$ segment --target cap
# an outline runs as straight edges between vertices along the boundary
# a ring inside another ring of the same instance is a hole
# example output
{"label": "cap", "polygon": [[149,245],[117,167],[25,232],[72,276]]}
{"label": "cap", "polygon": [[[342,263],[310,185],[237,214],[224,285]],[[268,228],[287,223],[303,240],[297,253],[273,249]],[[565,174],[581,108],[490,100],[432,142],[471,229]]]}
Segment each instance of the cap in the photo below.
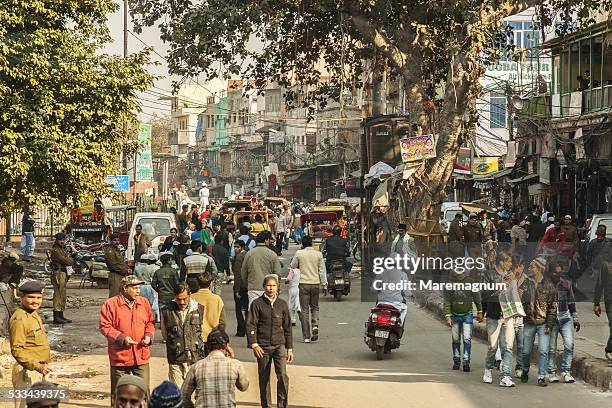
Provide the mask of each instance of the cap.
{"label": "cap", "polygon": [[149,253],[148,256],[148,260],[153,261],[157,261],[157,259],[158,259],[156,254],[154,253]]}
{"label": "cap", "polygon": [[251,226],[250,222],[246,222],[242,224],[244,225],[242,226],[246,226],[245,227],[250,229],[251,227]]}
{"label": "cap", "polygon": [[43,293],[45,287],[45,283],[42,282],[37,280],[30,280],[23,283],[19,286],[18,290],[23,293]]}
{"label": "cap", "polygon": [[398,229],[401,229],[406,230],[406,224],[404,223],[399,223],[398,225]]}
{"label": "cap", "polygon": [[122,278],[122,285],[123,287],[128,286],[135,286],[143,284],[144,282],[134,275],[128,275]]}
{"label": "cap", "polygon": [[537,257],[531,262],[538,266],[545,269],[547,262],[546,258],[542,257]]}
{"label": "cap", "polygon": [[571,220],[572,219],[571,215],[565,215],[565,217],[563,218]]}
{"label": "cap", "polygon": [[548,221],[554,222],[555,221],[555,217],[553,216],[549,216],[548,219]]}
{"label": "cap", "polygon": [[66,239],[66,234],[64,233],[58,233],[54,235],[54,239],[57,240],[62,240]]}
{"label": "cap", "polygon": [[180,388],[173,382],[166,380],[152,391],[148,404],[148,408],[180,408],[184,406]]}
{"label": "cap", "polygon": [[132,385],[137,387],[143,391],[145,393],[146,393],[148,388],[145,384],[142,378],[134,375],[122,375],[117,382],[116,388],[118,388],[127,385]]}
{"label": "cap", "polygon": [[143,254],[140,256],[140,260],[149,260],[149,255],[147,254]]}
{"label": "cap", "polygon": [[476,213],[473,212],[469,214],[469,218],[476,218],[478,217]]}

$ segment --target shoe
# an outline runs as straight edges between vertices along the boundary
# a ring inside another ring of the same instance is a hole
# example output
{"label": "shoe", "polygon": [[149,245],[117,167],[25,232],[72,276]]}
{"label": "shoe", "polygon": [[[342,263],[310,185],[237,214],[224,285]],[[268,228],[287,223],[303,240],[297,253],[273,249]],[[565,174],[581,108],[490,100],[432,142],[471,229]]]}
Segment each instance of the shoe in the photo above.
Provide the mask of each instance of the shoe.
{"label": "shoe", "polygon": [[513,381],[510,376],[504,376],[500,381],[499,385],[502,387],[515,387],[515,383]]}
{"label": "shoe", "polygon": [[522,369],[518,368],[515,371],[515,378],[521,378],[523,371]]}
{"label": "shoe", "polygon": [[65,322],[61,317],[61,312],[57,311],[53,311],[53,324],[59,325],[63,325]]}
{"label": "shoe", "polygon": [[612,367],[612,352],[606,352],[605,355],[608,363],[608,367]]}
{"label": "shoe", "polygon": [[460,363],[458,362],[454,362],[452,369],[455,370],[459,370],[460,368]]}
{"label": "shoe", "polygon": [[244,337],[247,335],[244,333],[236,333],[236,337]]}
{"label": "shoe", "polygon": [[501,360],[496,360],[495,364],[495,368],[498,370],[500,370],[501,362]]}
{"label": "shoe", "polygon": [[304,343],[311,343],[311,339],[304,339]]}
{"label": "shoe", "polygon": [[527,383],[528,381],[528,372],[524,370],[523,370],[520,378],[522,383]]}
{"label": "shoe", "polygon": [[561,378],[562,378],[564,383],[574,383],[575,381],[574,377],[568,372],[564,372],[561,374]]}
{"label": "shoe", "polygon": [[64,316],[64,312],[62,312],[64,311],[60,312],[60,316],[63,321],[64,319],[64,323],[72,323],[72,320],[68,319],[67,320]]}
{"label": "shoe", "polygon": [[483,377],[483,381],[484,383],[491,384],[492,382],[492,370],[490,369],[485,369]]}
{"label": "shoe", "polygon": [[292,322],[292,326],[295,327],[296,327],[297,323],[296,322]]}
{"label": "shoe", "polygon": [[538,378],[537,385],[541,387],[545,387],[549,384],[547,384],[545,378]]}
{"label": "shoe", "polygon": [[557,383],[559,382],[559,378],[557,374],[555,373],[553,373],[549,375],[549,382],[552,383]]}
{"label": "shoe", "polygon": [[319,329],[316,325],[314,328],[313,326],[311,340],[312,341],[314,342],[318,340]]}
{"label": "shoe", "polygon": [[469,372],[471,371],[470,366],[469,364],[465,364],[464,362],[463,367],[463,372]]}

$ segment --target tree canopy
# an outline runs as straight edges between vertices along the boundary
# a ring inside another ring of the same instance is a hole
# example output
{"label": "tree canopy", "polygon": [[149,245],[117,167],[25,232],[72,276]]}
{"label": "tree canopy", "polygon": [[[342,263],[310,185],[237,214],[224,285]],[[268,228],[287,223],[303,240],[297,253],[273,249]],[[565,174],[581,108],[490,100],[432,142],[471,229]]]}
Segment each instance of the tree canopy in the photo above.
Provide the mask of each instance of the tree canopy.
{"label": "tree canopy", "polygon": [[[406,194],[420,199],[414,209],[416,215],[442,200],[462,138],[473,128],[475,116],[470,114],[472,102],[482,91],[478,81],[486,65],[498,59],[507,43],[508,30],[503,23],[504,18],[537,5],[536,15],[542,24],[558,23],[559,34],[572,29],[576,20],[588,25],[592,18],[591,11],[599,7],[609,11],[612,2],[608,0],[358,0],[265,0],[230,2],[223,0],[130,0],[137,29],[159,23],[163,40],[170,44],[169,65],[171,73],[188,77],[202,74],[209,78],[226,74],[255,80],[256,87],[261,88],[270,80],[288,86],[297,83],[316,87],[319,103],[330,98],[338,99],[343,89],[359,87],[370,78],[372,65],[383,64],[390,72],[402,78],[407,94],[409,119],[417,129],[438,134],[437,157],[426,162],[406,184]],[[444,85],[444,95],[437,107],[437,120],[432,120],[430,99],[432,87]],[[321,83],[321,76],[329,76],[329,80]]]}
{"label": "tree canopy", "polygon": [[0,5],[0,205],[3,213],[35,204],[44,204],[57,208],[82,197],[92,196],[102,191],[105,175],[116,173],[119,153],[133,153],[136,148],[132,132],[124,131],[124,123],[128,123],[127,129],[133,129],[138,108],[136,92],[146,89],[152,79],[143,67],[149,62],[146,53],[131,54],[126,60],[99,52],[101,47],[109,39],[105,16],[117,7],[113,0],[5,0]]}

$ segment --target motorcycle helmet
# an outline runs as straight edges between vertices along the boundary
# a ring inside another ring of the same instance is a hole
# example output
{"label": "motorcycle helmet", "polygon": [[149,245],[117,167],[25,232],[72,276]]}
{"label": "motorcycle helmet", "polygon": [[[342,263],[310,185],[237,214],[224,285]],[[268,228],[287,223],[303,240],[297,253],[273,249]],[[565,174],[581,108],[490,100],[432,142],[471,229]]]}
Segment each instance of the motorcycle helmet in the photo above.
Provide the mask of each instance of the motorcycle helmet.
{"label": "motorcycle helmet", "polygon": [[332,233],[335,235],[340,235],[340,234],[342,230],[341,226],[335,225],[332,230]]}

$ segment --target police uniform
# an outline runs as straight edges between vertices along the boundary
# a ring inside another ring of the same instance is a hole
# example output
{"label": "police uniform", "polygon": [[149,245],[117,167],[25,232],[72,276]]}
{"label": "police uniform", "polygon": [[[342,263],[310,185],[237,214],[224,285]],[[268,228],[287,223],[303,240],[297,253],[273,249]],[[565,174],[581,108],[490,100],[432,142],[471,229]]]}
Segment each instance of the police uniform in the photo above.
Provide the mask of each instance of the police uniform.
{"label": "police uniform", "polygon": [[[51,282],[54,288],[53,299],[54,325],[55,324],[71,323],[71,321],[64,318],[63,313],[65,311],[66,303],[66,289],[68,278],[67,271],[67,267],[72,267],[75,262],[73,258],[67,254],[65,248],[56,243],[53,246],[50,255],[52,271]],[[62,240],[66,238],[65,234],[61,233],[55,235],[55,240]]]}
{"label": "police uniform", "polygon": [[[104,248],[105,260],[109,273],[108,282],[109,280],[109,298],[116,296],[122,291],[122,279],[128,274],[129,270],[125,257],[121,254],[119,250],[110,244]],[[118,237],[118,234],[112,234],[111,239]]]}
{"label": "police uniform", "polygon": [[[20,305],[13,314],[9,322],[9,337],[12,356],[16,361],[13,367],[12,376],[12,384],[15,389],[27,389],[35,382],[41,381],[43,377],[36,369],[49,362],[51,357],[49,344],[42,320],[36,311],[29,311]],[[21,293],[42,293],[45,285],[39,281],[27,281],[18,288]],[[25,407],[25,400],[15,400],[15,407]]]}

